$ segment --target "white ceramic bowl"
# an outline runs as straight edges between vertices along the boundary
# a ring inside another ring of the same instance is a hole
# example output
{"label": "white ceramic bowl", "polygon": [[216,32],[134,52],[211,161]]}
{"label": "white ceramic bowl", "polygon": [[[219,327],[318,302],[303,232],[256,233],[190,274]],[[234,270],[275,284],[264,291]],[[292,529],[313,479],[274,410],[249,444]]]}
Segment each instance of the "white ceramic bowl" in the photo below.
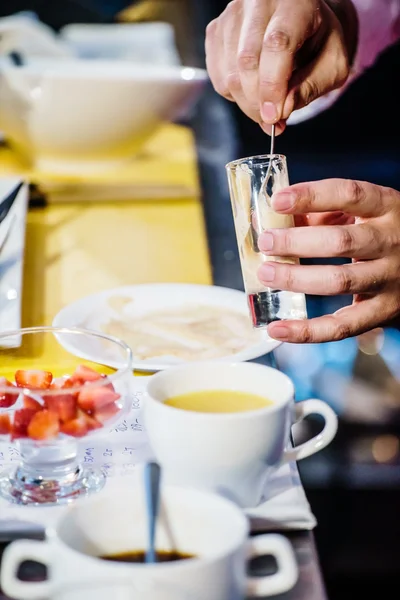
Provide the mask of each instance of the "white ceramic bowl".
{"label": "white ceramic bowl", "polygon": [[170,120],[185,113],[192,106],[207,78],[206,71],[176,66],[141,66],[123,62],[108,61],[36,59],[21,67],[3,63],[0,73],[0,129],[8,140],[39,169],[54,172],[72,172],[87,170],[102,170],[113,167],[136,154],[141,147],[162,121]]}
{"label": "white ceramic bowl", "polygon": [[176,46],[174,26],[166,22],[137,22],[133,23],[115,23],[99,24],[95,23],[85,24],[78,23],[70,24],[60,30],[61,40],[73,51],[75,56],[88,59],[123,60],[144,64],[173,65],[181,65],[181,60]]}

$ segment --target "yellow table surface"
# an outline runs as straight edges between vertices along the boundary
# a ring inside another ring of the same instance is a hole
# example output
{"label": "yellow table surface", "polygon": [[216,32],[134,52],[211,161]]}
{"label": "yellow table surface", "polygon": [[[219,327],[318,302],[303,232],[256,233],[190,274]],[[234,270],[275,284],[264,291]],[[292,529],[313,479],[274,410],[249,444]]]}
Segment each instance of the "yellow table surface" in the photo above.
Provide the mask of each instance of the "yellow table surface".
{"label": "yellow table surface", "polygon": [[[192,197],[174,200],[116,202],[55,204],[29,210],[27,219],[22,318],[23,327],[50,325],[57,312],[66,305],[86,295],[123,285],[157,282],[181,282],[207,284],[212,282],[201,202],[197,193]],[[55,340],[52,344],[31,346],[28,352],[17,351],[18,360],[13,359],[13,368],[34,367],[57,371],[58,357],[57,345]],[[1,371],[5,374],[10,368],[5,356],[1,353],[2,366]],[[196,178],[196,169],[191,165],[191,172]],[[188,150],[194,158],[193,148],[188,146]],[[197,188],[197,179],[193,183]]]}
{"label": "yellow table surface", "polygon": [[112,171],[101,170],[90,173],[61,174],[39,171],[24,162],[20,155],[7,146],[0,146],[0,176],[18,175],[37,185],[45,193],[49,203],[72,202],[76,199],[84,202],[101,200],[112,201],[121,197],[125,200],[185,198],[187,196],[194,197],[199,194],[195,147],[192,132],[185,127],[167,123],[160,127],[145,144],[139,154]]}

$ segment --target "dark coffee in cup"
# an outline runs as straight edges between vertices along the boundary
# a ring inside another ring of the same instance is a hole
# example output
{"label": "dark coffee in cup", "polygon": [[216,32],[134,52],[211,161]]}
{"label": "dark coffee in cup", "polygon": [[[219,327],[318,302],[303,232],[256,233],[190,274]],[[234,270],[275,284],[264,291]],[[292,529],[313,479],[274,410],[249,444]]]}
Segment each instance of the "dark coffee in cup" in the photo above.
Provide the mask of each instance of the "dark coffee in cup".
{"label": "dark coffee in cup", "polygon": [[[116,562],[137,563],[145,563],[146,552],[142,550],[136,550],[134,551],[121,553],[117,554],[100,556],[100,558],[104,560]],[[156,551],[156,562],[172,562],[194,558],[194,555],[178,552],[180,551]]]}

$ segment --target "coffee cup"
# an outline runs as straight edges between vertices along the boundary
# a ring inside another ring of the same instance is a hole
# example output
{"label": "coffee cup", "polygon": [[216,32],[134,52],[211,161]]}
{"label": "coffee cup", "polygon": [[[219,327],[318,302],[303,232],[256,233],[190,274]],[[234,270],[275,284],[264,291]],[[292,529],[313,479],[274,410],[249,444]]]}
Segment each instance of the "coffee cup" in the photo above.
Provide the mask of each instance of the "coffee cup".
{"label": "coffee cup", "polygon": [[[160,511],[156,534],[156,548],[165,552],[174,551],[193,557],[181,560],[148,564],[110,561],[99,557],[146,550],[147,544],[147,525],[146,504],[142,485],[139,483],[117,488],[111,485],[90,499],[79,501],[64,513],[56,525],[48,531],[45,542],[21,540],[9,544],[3,555],[1,573],[1,587],[6,595],[24,600],[51,598],[55,600],[124,600],[230,600],[242,600],[247,596],[267,596],[282,593],[292,588],[298,578],[298,568],[293,549],[289,541],[281,535],[269,534],[248,538],[248,521],[235,504],[216,494],[185,488],[162,485]],[[277,572],[264,577],[247,578],[246,569],[248,559],[262,555],[273,555],[277,564]],[[17,574],[21,563],[28,560],[37,561],[46,565],[48,570],[48,580],[41,582],[19,581]]]}
{"label": "coffee cup", "polygon": [[[268,479],[277,467],[286,462],[301,460],[325,448],[335,436],[338,424],[334,411],[323,401],[314,398],[294,403],[294,386],[289,377],[275,369],[252,363],[199,362],[170,368],[151,377],[144,402],[144,422],[152,450],[163,469],[165,481],[172,484],[188,486],[216,492],[225,495],[244,508],[256,507],[260,502]],[[263,407],[243,412],[213,413],[187,410],[164,404],[171,398],[196,392],[208,392],[217,390],[230,390],[264,397],[268,403]],[[320,415],[325,421],[322,432],[294,448],[290,441],[291,426],[309,415]]]}

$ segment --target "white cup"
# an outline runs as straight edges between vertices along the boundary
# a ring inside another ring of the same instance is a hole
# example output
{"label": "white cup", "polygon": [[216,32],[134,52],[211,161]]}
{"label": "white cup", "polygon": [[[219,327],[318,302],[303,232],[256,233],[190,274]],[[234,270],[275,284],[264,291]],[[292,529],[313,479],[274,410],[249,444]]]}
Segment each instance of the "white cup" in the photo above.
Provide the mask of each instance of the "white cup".
{"label": "white cup", "polygon": [[[245,508],[257,506],[260,502],[269,474],[284,462],[303,459],[321,450],[331,442],[337,432],[337,417],[331,408],[320,400],[312,399],[294,403],[294,385],[287,376],[275,369],[251,363],[200,362],[195,364],[170,368],[151,377],[144,403],[144,418],[149,441],[156,458],[163,468],[166,483],[190,486],[223,494]],[[263,408],[246,412],[226,413],[203,413],[184,410],[163,404],[169,398],[185,393],[219,389],[241,391],[267,397],[273,403]],[[321,415],[325,422],[322,432],[299,446],[291,447],[290,440],[291,425],[312,414]]]}
{"label": "white cup", "polygon": [[[20,540],[8,546],[3,555],[1,573],[1,586],[6,595],[24,600],[51,598],[56,600],[120,600],[242,600],[246,596],[266,596],[282,593],[292,588],[298,577],[297,563],[290,542],[282,535],[266,534],[248,540],[248,521],[237,506],[217,495],[185,488],[163,487],[160,516],[158,521],[156,546],[160,550],[176,549],[184,553],[193,554],[195,558],[175,562],[152,564],[125,563],[102,560],[99,556],[146,549],[147,543],[146,507],[142,485],[131,485],[127,488],[111,491],[106,489],[91,499],[78,502],[63,516],[44,542]],[[246,577],[246,561],[260,555],[274,555],[278,566],[277,572],[269,576],[252,578]],[[38,561],[48,566],[49,580],[44,582],[29,582],[18,580],[17,574],[20,564],[28,559]]]}

